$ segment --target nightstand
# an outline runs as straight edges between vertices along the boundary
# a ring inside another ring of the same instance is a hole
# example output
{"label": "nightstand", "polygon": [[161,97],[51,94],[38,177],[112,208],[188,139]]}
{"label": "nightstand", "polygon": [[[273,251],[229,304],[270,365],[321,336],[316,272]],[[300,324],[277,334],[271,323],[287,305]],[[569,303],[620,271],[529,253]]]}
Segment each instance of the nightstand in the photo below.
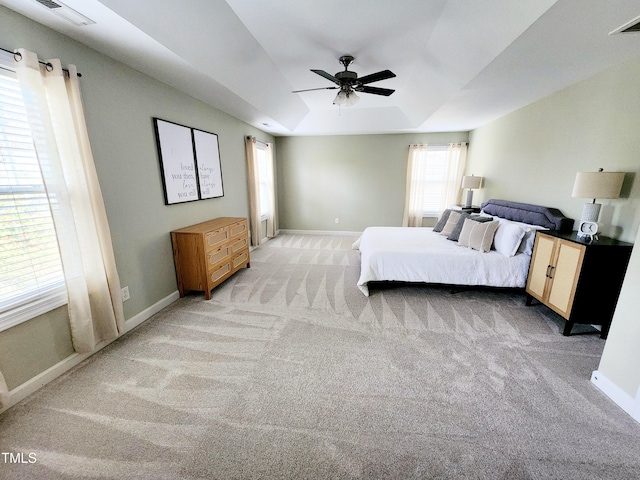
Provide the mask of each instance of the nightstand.
{"label": "nightstand", "polygon": [[465,213],[480,213],[481,209],[479,206],[474,206],[468,207],[461,205],[455,205],[451,207],[449,207],[453,210],[461,211]]}
{"label": "nightstand", "polygon": [[556,312],[567,321],[563,334],[569,335],[574,324],[583,324],[602,325],[601,338],[606,338],[608,333],[632,249],[632,244],[601,236],[592,242],[577,236],[577,232],[561,233],[554,231],[537,231],[526,285],[527,305],[531,305],[532,299],[536,299]]}

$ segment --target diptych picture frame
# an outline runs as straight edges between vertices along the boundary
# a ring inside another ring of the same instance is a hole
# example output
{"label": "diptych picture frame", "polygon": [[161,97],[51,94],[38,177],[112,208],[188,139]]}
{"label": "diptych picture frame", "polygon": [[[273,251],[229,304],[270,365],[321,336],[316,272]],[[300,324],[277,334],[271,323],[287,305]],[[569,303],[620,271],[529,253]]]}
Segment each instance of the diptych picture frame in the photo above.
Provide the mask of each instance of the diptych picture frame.
{"label": "diptych picture frame", "polygon": [[223,197],[224,193],[218,136],[213,133],[189,127],[154,117],[153,120],[160,164],[166,205],[182,203],[213,198]]}

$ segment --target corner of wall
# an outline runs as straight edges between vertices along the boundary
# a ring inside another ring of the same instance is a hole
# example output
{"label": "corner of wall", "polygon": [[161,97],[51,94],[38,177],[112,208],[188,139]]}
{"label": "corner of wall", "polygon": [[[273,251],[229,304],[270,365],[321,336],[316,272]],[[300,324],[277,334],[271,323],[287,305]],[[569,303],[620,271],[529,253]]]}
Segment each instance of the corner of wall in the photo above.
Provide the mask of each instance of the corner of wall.
{"label": "corner of wall", "polygon": [[597,370],[592,373],[591,382],[603,393],[618,406],[633,418],[636,422],[640,423],[640,387],[634,398],[624,391],[610,380],[601,372]]}

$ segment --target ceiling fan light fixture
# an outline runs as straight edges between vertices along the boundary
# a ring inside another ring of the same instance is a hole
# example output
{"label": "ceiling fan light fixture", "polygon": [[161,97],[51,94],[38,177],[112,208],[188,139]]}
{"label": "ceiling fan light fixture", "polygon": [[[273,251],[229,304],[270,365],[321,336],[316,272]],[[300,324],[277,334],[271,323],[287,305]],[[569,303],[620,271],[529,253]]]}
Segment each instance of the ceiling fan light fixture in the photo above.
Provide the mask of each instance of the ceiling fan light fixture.
{"label": "ceiling fan light fixture", "polygon": [[353,90],[341,89],[336,96],[333,101],[333,105],[346,106],[351,106],[355,104],[359,101],[359,98]]}
{"label": "ceiling fan light fixture", "polygon": [[359,78],[356,72],[347,70],[349,66],[355,58],[349,55],[345,55],[339,58],[340,63],[344,65],[345,70],[332,75],[323,70],[311,69],[312,72],[334,83],[336,86],[297,90],[291,93],[300,93],[314,90],[331,89],[340,89],[333,101],[334,105],[343,106],[351,106],[355,104],[359,101],[359,97],[356,93],[356,91],[363,93],[386,96],[391,95],[396,90],[369,86],[370,83],[392,78],[396,76],[392,71],[386,70],[364,76]]}
{"label": "ceiling fan light fixture", "polygon": [[346,106],[351,106],[355,104],[359,101],[359,97],[356,95],[355,91],[349,91],[351,92],[347,92],[346,96],[347,98],[346,102]]}
{"label": "ceiling fan light fixture", "polygon": [[347,96],[344,90],[340,90],[334,99],[333,104],[343,106],[341,105],[346,105],[347,101]]}

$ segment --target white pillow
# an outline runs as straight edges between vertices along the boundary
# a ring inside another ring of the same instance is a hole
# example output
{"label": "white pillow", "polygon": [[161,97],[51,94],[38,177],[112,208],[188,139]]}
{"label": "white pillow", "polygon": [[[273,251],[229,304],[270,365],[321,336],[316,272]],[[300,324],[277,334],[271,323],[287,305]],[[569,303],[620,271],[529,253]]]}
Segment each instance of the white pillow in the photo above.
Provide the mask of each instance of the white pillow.
{"label": "white pillow", "polygon": [[524,253],[530,256],[532,255],[534,241],[535,239],[535,230],[549,230],[548,228],[537,225],[514,221],[499,217],[494,216],[494,220],[498,221],[502,224],[505,223],[509,223],[517,225],[524,229],[525,233],[517,250],[516,254]]}
{"label": "white pillow", "polygon": [[549,230],[548,228],[537,225],[534,225],[520,222],[508,221],[520,226],[525,230],[525,234],[516,253],[524,253],[530,256],[532,255],[534,241],[535,239],[535,234],[536,230]]}
{"label": "white pillow", "polygon": [[511,257],[515,255],[526,232],[525,229],[515,223],[507,221],[500,222],[494,237],[494,247],[496,251],[508,257]]}
{"label": "white pillow", "polygon": [[520,243],[520,245],[516,253],[519,254],[524,253],[530,256],[532,255],[533,247],[536,233],[536,229],[532,228],[525,232],[524,236]]}

